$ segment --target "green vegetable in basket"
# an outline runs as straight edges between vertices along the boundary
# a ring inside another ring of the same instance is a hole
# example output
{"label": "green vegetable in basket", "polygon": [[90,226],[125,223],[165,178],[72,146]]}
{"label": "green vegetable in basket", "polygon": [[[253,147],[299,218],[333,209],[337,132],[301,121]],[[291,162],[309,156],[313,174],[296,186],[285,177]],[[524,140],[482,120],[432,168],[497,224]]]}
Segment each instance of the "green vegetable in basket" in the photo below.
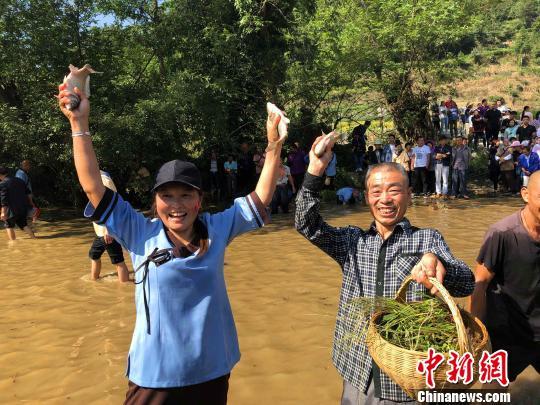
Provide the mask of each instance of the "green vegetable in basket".
{"label": "green vegetable in basket", "polygon": [[350,303],[348,317],[352,317],[356,329],[346,334],[344,341],[348,344],[358,344],[364,340],[367,330],[368,323],[366,319],[374,312],[382,312],[383,314],[376,327],[381,337],[390,343],[403,348],[416,351],[427,351],[430,347],[439,352],[447,352],[451,350],[459,351],[456,325],[453,321],[452,316],[446,304],[440,300],[426,295],[424,300],[405,303],[399,302],[393,299],[378,297],[374,299],[363,297],[355,299]]}

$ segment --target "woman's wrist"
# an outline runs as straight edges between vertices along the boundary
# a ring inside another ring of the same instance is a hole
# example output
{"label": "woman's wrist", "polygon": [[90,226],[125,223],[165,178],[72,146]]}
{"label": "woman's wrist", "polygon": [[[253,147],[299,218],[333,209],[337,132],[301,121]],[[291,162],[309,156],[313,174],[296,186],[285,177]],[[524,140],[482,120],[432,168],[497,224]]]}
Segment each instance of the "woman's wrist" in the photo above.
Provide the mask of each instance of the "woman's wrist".
{"label": "woman's wrist", "polygon": [[84,133],[89,131],[89,126],[88,119],[72,119],[71,121],[70,119],[71,128],[72,132],[80,132]]}

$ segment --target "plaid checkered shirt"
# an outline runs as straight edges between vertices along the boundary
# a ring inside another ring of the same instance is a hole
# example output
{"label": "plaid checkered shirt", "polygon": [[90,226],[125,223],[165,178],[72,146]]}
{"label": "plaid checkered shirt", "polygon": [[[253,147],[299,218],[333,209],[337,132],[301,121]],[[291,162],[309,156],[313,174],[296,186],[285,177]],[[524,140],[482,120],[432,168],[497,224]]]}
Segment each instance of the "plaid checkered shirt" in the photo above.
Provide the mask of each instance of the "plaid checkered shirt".
{"label": "plaid checkered shirt", "polygon": [[[377,231],[373,222],[367,231],[354,226],[349,226],[338,228],[331,226],[324,221],[319,213],[320,201],[319,191],[323,185],[323,178],[306,173],[305,180],[297,198],[295,221],[296,229],[311,242],[335,260],[342,268],[343,278],[334,336],[333,361],[338,371],[345,380],[365,393],[372,377],[376,397],[400,402],[410,400],[403,390],[378,368],[369,354],[365,342],[352,345],[344,344],[348,333],[358,331],[359,326],[350,312],[352,307],[349,302],[356,297],[373,297],[377,296],[394,297],[405,278],[409,275],[424,253],[432,252],[442,261],[446,270],[444,285],[453,296],[462,297],[470,295],[474,288],[475,282],[473,273],[465,263],[455,258],[440,233],[433,229],[419,229],[412,226],[406,218],[398,223],[390,237],[384,240]],[[420,293],[428,293],[424,286],[413,282],[409,286],[407,292],[407,301],[417,300]]]}

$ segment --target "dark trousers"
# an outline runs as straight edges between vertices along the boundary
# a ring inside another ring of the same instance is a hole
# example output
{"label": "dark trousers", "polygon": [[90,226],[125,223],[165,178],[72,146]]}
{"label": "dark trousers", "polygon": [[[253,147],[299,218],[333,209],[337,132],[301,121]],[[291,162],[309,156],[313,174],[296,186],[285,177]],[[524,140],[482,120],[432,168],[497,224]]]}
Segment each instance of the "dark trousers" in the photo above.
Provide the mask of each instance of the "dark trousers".
{"label": "dark trousers", "polygon": [[302,184],[304,179],[305,173],[301,173],[297,174],[292,174],[293,179],[294,181],[294,185],[297,191],[301,188]]}
{"label": "dark trousers", "polygon": [[468,192],[467,193],[466,174],[466,170],[462,170],[454,168],[452,171],[452,194],[450,195],[457,196],[466,196]]}
{"label": "dark trousers", "polygon": [[501,171],[502,179],[503,179],[503,183],[506,189],[506,191],[512,192],[514,193],[518,191],[517,179],[516,178],[515,171],[513,170],[504,170],[506,171]]}
{"label": "dark trousers", "polygon": [[141,387],[129,381],[124,405],[175,405],[179,404],[184,405],[199,405],[203,404],[216,405],[226,405],[230,374],[202,383],[183,387],[165,388],[149,388]]}
{"label": "dark trousers", "polygon": [[500,174],[500,169],[498,166],[494,166],[489,168],[489,177],[490,179],[493,183],[494,190],[497,191],[498,189],[498,185]]}
{"label": "dark trousers", "polygon": [[416,193],[422,193],[426,194],[428,192],[427,169],[424,167],[416,167],[418,168],[414,168],[414,189]]}
{"label": "dark trousers", "polygon": [[453,138],[457,136],[457,120],[449,120],[449,124],[450,136]]}
{"label": "dark trousers", "polygon": [[236,193],[237,183],[237,179],[236,174],[232,173],[228,173],[226,176],[228,197],[230,198],[234,198]]}
{"label": "dark trousers", "polygon": [[287,185],[277,185],[271,202],[271,214],[278,214],[278,207],[281,207],[283,213],[288,213],[288,205],[289,201]]}
{"label": "dark trousers", "polygon": [[363,170],[365,153],[363,152],[353,152],[353,157],[355,166],[355,170],[360,171],[358,170]]}
{"label": "dark trousers", "polygon": [[474,132],[473,137],[473,141],[475,148],[477,148],[480,140],[485,148],[487,145],[486,137],[484,133],[485,132]]}
{"label": "dark trousers", "polygon": [[496,139],[498,138],[500,129],[497,127],[493,127],[495,128],[490,128],[486,129],[486,132],[487,142],[491,142],[492,139]]}
{"label": "dark trousers", "polygon": [[434,193],[435,191],[435,171],[433,170],[428,170],[427,174],[428,192],[430,193]]}

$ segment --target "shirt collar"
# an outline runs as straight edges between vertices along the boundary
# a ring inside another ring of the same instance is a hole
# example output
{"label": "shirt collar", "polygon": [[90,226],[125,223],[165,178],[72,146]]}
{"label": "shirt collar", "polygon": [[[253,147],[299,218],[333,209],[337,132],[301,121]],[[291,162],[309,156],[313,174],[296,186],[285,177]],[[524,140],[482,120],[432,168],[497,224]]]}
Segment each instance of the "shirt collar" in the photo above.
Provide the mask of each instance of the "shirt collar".
{"label": "shirt collar", "polygon": [[[394,233],[396,229],[400,228],[405,234],[410,235],[412,232],[412,227],[409,221],[405,216],[401,221],[397,223],[394,229]],[[376,228],[376,226],[375,221],[373,221],[370,226],[368,233],[372,233],[377,234],[378,232]]]}

